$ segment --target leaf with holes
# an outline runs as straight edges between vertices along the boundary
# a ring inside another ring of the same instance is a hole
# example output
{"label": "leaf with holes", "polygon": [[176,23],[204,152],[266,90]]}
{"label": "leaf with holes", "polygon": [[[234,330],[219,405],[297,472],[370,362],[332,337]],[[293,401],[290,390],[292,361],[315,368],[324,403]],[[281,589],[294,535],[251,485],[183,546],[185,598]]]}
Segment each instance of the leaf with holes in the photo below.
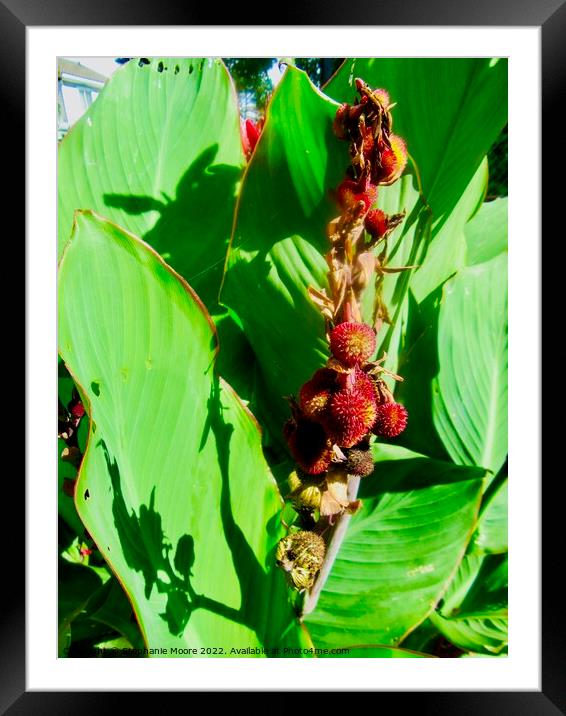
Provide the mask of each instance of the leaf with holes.
{"label": "leaf with holes", "polygon": [[227,70],[220,59],[174,58],[153,58],[148,61],[133,59],[113,75],[97,99],[61,142],[58,160],[58,232],[59,254],[69,238],[75,209],[91,209],[123,226],[148,242],[191,284],[209,306],[216,301],[231,226],[237,188],[244,162],[241,144],[236,94]]}

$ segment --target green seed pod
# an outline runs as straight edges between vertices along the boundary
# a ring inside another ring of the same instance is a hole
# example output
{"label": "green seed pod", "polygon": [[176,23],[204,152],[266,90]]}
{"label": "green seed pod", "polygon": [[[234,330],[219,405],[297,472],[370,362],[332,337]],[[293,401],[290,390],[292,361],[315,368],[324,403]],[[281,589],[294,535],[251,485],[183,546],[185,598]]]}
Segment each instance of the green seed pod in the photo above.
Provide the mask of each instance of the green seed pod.
{"label": "green seed pod", "polygon": [[298,489],[301,485],[301,479],[298,474],[296,470],[293,470],[289,475],[288,480],[288,484],[290,492],[293,492]]}
{"label": "green seed pod", "polygon": [[311,588],[322,565],[326,551],[326,546],[323,539],[315,532],[302,531],[290,534],[279,541],[276,551],[276,564],[285,571],[288,582],[292,587],[300,592]]}
{"label": "green seed pod", "polygon": [[302,509],[315,510],[319,508],[321,500],[321,488],[313,484],[310,484],[299,487],[297,491],[292,494],[292,503],[295,508],[299,510]]}

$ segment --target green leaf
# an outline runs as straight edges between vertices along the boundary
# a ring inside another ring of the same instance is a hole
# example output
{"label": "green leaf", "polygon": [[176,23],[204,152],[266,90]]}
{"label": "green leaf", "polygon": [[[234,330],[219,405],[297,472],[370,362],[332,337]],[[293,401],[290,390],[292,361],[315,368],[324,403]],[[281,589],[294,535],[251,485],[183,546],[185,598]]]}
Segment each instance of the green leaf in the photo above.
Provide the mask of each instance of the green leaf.
{"label": "green leaf", "polygon": [[504,462],[507,451],[507,255],[502,254],[487,262],[466,268],[445,284],[439,319],[438,341],[439,373],[434,383],[433,416],[436,429],[452,459],[457,463],[482,466],[496,473]]}
{"label": "green leaf", "polygon": [[258,426],[229,386],[212,375],[216,346],[212,322],[193,292],[145,243],[92,213],[77,213],[74,233],[62,259],[59,272],[59,338],[61,355],[89,401],[90,436],[78,480],[77,506],[81,519],[123,586],[133,606],[146,643],[155,648],[270,647],[301,640],[299,627],[290,607],[282,573],[274,565],[273,552],[283,530],[280,520],[281,498],[262,454]]}
{"label": "green leaf", "polygon": [[244,163],[239,130],[239,116],[235,91],[227,71],[220,59],[172,58],[152,58],[147,65],[135,58],[113,75],[100,95],[60,144],[58,162],[58,236],[60,254],[70,235],[74,210],[92,209],[145,239],[182,275],[210,306],[216,300],[231,228],[236,189]]}
{"label": "green leaf", "polygon": [[507,646],[508,636],[508,624],[506,618],[460,619],[447,619],[435,612],[430,618],[435,625],[451,643],[462,649],[489,655],[496,655]]}
{"label": "green leaf", "polygon": [[435,221],[431,229],[432,239],[425,256],[422,260],[422,266],[412,275],[410,283],[411,289],[419,304],[434,290],[466,263],[466,239],[464,231],[467,222],[477,211],[485,195],[488,180],[487,165],[487,159],[483,160],[451,212],[445,219]]}
{"label": "green leaf", "polygon": [[473,539],[473,549],[482,553],[505,553],[508,548],[508,481],[506,476],[503,483],[497,486],[494,495],[480,515],[477,531]]}
{"label": "green leaf", "polygon": [[109,579],[95,596],[89,602],[86,616],[88,620],[109,626],[127,639],[131,646],[138,649],[144,649],[144,644],[141,634],[133,616],[132,608],[120,584],[116,578]]}
{"label": "green leaf", "polygon": [[316,647],[337,647],[347,643],[360,644],[376,643],[387,646],[396,646],[427,617],[443,594],[463,555],[476,523],[484,471],[429,459],[402,448],[386,445],[376,445],[374,454],[377,464],[373,475],[362,480],[360,492],[364,507],[351,520],[346,536],[314,612],[305,619]]}
{"label": "green leaf", "polygon": [[90,567],[72,563],[59,558],[58,569],[58,607],[59,619],[58,642],[58,654],[63,657],[67,656],[71,643],[71,625],[73,621],[83,610],[91,597],[102,585],[102,580]]}
{"label": "green leaf", "polygon": [[507,198],[500,198],[484,203],[479,211],[465,227],[465,235],[467,247],[467,265],[473,265],[485,262],[507,251],[508,203]]}
{"label": "green leaf", "polygon": [[[243,182],[221,298],[239,317],[258,360],[265,386],[262,412],[274,437],[278,440],[289,411],[283,396],[293,394],[329,357],[322,316],[308,296],[307,288],[327,288],[327,266],[323,256],[329,249],[325,226],[339,213],[330,193],[343,180],[349,161],[346,143],[338,141],[331,130],[337,104],[317,91],[303,72],[288,67],[269,105],[265,126]],[[417,258],[417,245],[424,240],[424,207],[419,197],[414,176],[409,172],[398,183],[380,190],[378,205],[391,214],[406,209],[408,217],[390,239],[391,266],[398,266]],[[385,277],[384,294],[393,314],[401,316],[408,280],[406,275],[391,274]],[[400,338],[384,330],[382,341],[392,348]],[[364,316],[370,318],[373,294],[368,292]]]}
{"label": "green leaf", "polygon": [[465,557],[445,596],[442,606],[430,616],[431,621],[450,642],[462,649],[476,653],[491,654],[498,654],[506,647],[508,639],[507,626],[508,619],[507,602],[507,580],[508,564],[507,555],[490,555],[483,557],[471,553]]}
{"label": "green leaf", "polygon": [[437,287],[422,303],[418,304],[411,291],[408,298],[408,309],[402,348],[399,357],[398,372],[404,379],[396,387],[395,398],[406,407],[409,417],[405,431],[395,440],[395,444],[399,444],[418,452],[439,460],[449,461],[450,457],[435,428],[432,412],[433,390],[434,382],[439,370],[438,347],[438,320],[442,289]]}
{"label": "green leaf", "polygon": [[245,403],[254,413],[258,366],[255,354],[236,315],[227,308],[211,314],[218,336],[219,352],[216,364],[216,370],[234,389]]}
{"label": "green leaf", "polygon": [[[71,529],[74,534],[79,535],[83,535],[84,529],[76,510],[72,496],[66,492],[63,488],[65,481],[75,480],[77,475],[77,471],[74,465],[69,462],[62,459],[62,453],[66,446],[65,440],[58,438],[57,454],[58,458],[58,469],[57,473],[58,483],[58,512],[65,522]],[[73,382],[63,363],[59,359],[58,370],[58,397],[62,405],[66,408],[72,398]],[[82,424],[87,421],[82,419],[80,429],[80,436],[82,439]]]}
{"label": "green leaf", "polygon": [[342,102],[353,102],[355,95],[354,79],[358,76],[372,86],[385,88],[397,106],[393,109],[394,131],[407,141],[408,150],[418,166],[424,195],[436,219],[449,215],[507,120],[507,60],[483,58],[354,58],[346,61],[324,89],[329,95]]}

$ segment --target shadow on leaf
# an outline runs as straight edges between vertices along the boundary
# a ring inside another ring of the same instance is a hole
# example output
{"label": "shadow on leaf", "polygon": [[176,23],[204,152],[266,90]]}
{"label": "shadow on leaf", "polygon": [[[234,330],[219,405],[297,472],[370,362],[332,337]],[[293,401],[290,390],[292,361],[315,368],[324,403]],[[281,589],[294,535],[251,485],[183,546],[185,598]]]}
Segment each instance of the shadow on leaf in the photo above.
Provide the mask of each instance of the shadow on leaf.
{"label": "shadow on leaf", "polygon": [[131,215],[140,215],[154,210],[161,214],[151,229],[144,234],[143,239],[147,242],[186,279],[208,306],[215,302],[222,274],[224,260],[229,237],[236,194],[236,187],[241,175],[241,169],[227,164],[214,164],[220,146],[215,143],[203,150],[192,163],[179,180],[173,198],[161,191],[159,196],[116,194],[104,194],[104,202],[107,206],[120,209]]}

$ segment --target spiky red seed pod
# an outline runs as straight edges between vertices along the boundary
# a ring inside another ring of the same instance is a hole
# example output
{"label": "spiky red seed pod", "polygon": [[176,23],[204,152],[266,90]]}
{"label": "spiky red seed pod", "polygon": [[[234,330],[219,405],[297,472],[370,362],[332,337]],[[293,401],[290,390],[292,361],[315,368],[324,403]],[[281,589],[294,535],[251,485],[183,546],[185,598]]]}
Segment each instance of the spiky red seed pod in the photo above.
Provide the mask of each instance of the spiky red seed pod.
{"label": "spiky red seed pod", "polygon": [[386,234],[388,227],[388,217],[381,209],[376,209],[368,212],[365,218],[364,226],[367,232],[375,239],[381,238]]}
{"label": "spiky red seed pod", "polygon": [[356,366],[353,371],[337,374],[336,382],[338,389],[348,389],[355,388],[361,391],[369,400],[373,400],[377,403],[378,402],[376,388],[374,382],[363,370]]}
{"label": "spiky red seed pod", "polygon": [[283,431],[291,453],[295,460],[305,473],[312,475],[320,474],[327,471],[331,463],[333,455],[332,443],[324,427],[319,423],[302,416],[297,419],[288,420]]}
{"label": "spiky red seed pod", "polygon": [[357,443],[369,432],[375,421],[377,407],[375,401],[368,397],[367,393],[362,389],[356,387],[340,390],[333,395],[329,404],[329,410],[326,425],[333,439],[338,446],[348,448],[353,446]]}
{"label": "spiky red seed pod", "polygon": [[361,201],[364,205],[364,211],[368,211],[374,202],[377,196],[377,189],[374,185],[369,184],[364,191],[357,182],[346,178],[337,188],[336,193],[338,203],[342,209],[347,209],[351,207],[355,204]]}
{"label": "spiky red seed pod", "polygon": [[330,334],[330,347],[333,354],[344,366],[349,367],[358,366],[367,361],[373,354],[376,348],[375,331],[367,324],[355,322],[344,322],[337,325]]}
{"label": "spiky red seed pod", "polygon": [[362,370],[356,366],[354,373],[353,380],[353,387],[363,392],[366,397],[377,402],[377,394],[373,380]]}
{"label": "spiky red seed pod", "polygon": [[404,406],[395,402],[386,402],[378,405],[376,419],[372,431],[377,435],[383,437],[392,438],[396,437],[402,433],[407,425],[408,417],[408,412]]}
{"label": "spiky red seed pod", "polygon": [[303,385],[299,393],[299,404],[301,409],[305,415],[316,420],[321,417],[326,409],[331,396],[331,392],[336,388],[336,372],[327,368],[323,368],[316,371],[312,378]]}
{"label": "spiky red seed pod", "polygon": [[373,131],[371,126],[362,129],[362,145],[361,150],[363,155],[366,160],[371,160],[375,145],[375,140],[373,135]]}
{"label": "spiky red seed pod", "polygon": [[[406,166],[408,155],[405,141],[397,135],[391,134],[389,138],[391,148],[385,148],[381,154],[381,166],[378,170],[377,183],[391,183],[400,177]],[[375,180],[377,178],[371,177]]]}
{"label": "spiky red seed pod", "polygon": [[390,96],[388,92],[384,89],[380,88],[373,89],[373,94],[386,109],[390,106]]}

